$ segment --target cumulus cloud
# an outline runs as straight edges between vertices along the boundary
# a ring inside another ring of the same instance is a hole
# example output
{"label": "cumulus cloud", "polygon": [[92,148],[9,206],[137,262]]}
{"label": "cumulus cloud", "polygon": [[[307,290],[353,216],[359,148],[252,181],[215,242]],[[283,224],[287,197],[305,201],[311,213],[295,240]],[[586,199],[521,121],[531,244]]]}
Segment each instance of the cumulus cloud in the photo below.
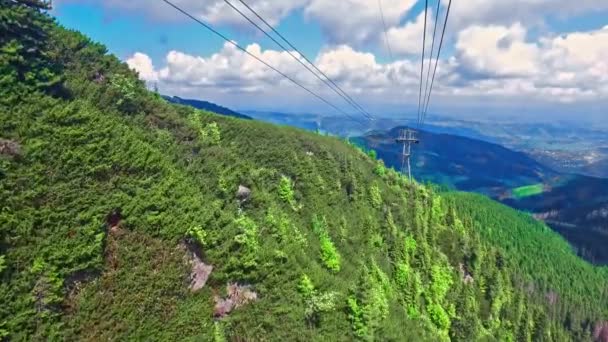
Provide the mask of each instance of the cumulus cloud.
{"label": "cumulus cloud", "polygon": [[138,52],[131,57],[126,60],[126,62],[130,68],[135,70],[138,72],[141,79],[148,82],[153,82],[158,81],[158,72],[156,72],[152,62],[151,58],[145,54]]}
{"label": "cumulus cloud", "polygon": [[[383,29],[382,23],[380,19],[380,10],[377,0],[341,0],[337,1],[317,0],[312,0],[310,4],[305,8],[305,13],[307,17],[316,20],[321,26],[328,39],[333,43],[347,43],[357,45],[368,42],[376,42]],[[401,18],[410,11],[417,1],[415,0],[382,0],[382,3],[386,24],[390,27],[398,24]]]}
{"label": "cumulus cloud", "polygon": [[[507,25],[472,26],[458,33],[454,55],[440,61],[434,91],[434,104],[443,98],[468,97],[495,99],[517,98],[521,101],[534,100],[550,103],[608,99],[608,26],[598,30],[543,37],[535,41],[529,41],[526,28],[519,24]],[[138,52],[126,61],[139,72],[142,78],[149,81],[158,81],[161,88],[168,89],[174,94],[205,98],[209,92],[220,93],[237,98],[245,94],[260,101],[275,102],[278,97],[280,101],[315,102],[314,98],[227,42],[218,52],[209,56],[195,56],[179,51],[169,51],[162,67],[156,68],[148,56]],[[320,51],[314,63],[344,89],[363,103],[385,103],[389,102],[416,103],[419,83],[420,63],[418,58],[412,57],[388,63],[380,63],[372,53],[359,51],[347,45],[339,45]],[[258,44],[251,44],[245,49],[323,96],[335,97],[333,93],[285,52],[261,48]]]}
{"label": "cumulus cloud", "polygon": [[466,1],[453,1],[450,17],[450,26],[459,29],[473,24],[482,25],[510,25],[517,21],[529,23],[540,23],[544,21],[547,16],[556,16],[564,18],[591,12],[603,11],[608,10],[608,1],[604,0],[510,0],[468,0]]}
{"label": "cumulus cloud", "polygon": [[[277,95],[286,100],[316,102],[314,98],[273,71],[227,42],[219,52],[207,57],[195,56],[174,50],[167,54],[164,67],[155,70],[149,57],[142,53],[137,53],[128,59],[129,66],[139,72],[141,78],[148,81],[157,80],[161,89],[177,95],[207,98],[209,93],[222,93],[237,97],[242,95],[253,96],[273,103]],[[315,64],[344,90],[356,98],[366,97],[372,94],[380,94],[388,102],[395,98],[401,100],[403,94],[413,94],[417,84],[419,65],[406,60],[387,64],[378,63],[373,54],[356,51],[345,44],[321,52],[315,60]],[[336,102],[340,101],[332,91],[285,52],[270,50],[262,50],[258,44],[250,44],[245,49],[317,93]],[[370,99],[364,98],[360,101],[374,102]]]}
{"label": "cumulus cloud", "polygon": [[[391,43],[391,47],[395,53],[403,55],[412,54],[420,54],[422,51],[422,39],[424,31],[424,12],[421,12],[414,21],[409,22],[402,26],[390,28],[387,32],[388,39]],[[426,48],[429,52],[431,48],[431,38],[434,21],[434,15],[429,10],[427,21],[427,36],[429,37]],[[439,43],[437,42],[435,46],[435,51],[437,50]]]}
{"label": "cumulus cloud", "polygon": [[533,43],[526,39],[527,31],[520,23],[509,26],[473,26],[460,32],[457,39],[455,58],[456,64],[455,68],[462,78],[468,80],[468,90],[479,90],[488,94],[501,93],[511,96],[536,96],[548,101],[570,102],[580,100],[606,98],[608,94],[604,86],[608,80],[608,26],[598,30],[586,32],[575,32],[559,36],[546,36]]}
{"label": "cumulus cloud", "polygon": [[538,72],[539,53],[537,45],[526,43],[526,30],[521,24],[517,23],[508,27],[502,26],[472,26],[459,32],[456,45],[457,56],[465,69],[471,73],[491,77],[527,76]]}

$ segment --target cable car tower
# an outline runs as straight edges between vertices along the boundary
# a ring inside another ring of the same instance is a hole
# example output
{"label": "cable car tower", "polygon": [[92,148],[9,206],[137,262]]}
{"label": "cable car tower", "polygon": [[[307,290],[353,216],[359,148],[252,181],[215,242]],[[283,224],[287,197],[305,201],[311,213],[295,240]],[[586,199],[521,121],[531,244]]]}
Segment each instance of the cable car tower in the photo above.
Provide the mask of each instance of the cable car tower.
{"label": "cable car tower", "polygon": [[401,130],[399,137],[395,139],[397,143],[401,143],[403,147],[402,152],[402,165],[401,172],[405,174],[405,167],[407,162],[407,169],[410,182],[412,181],[411,168],[410,157],[411,159],[411,147],[412,143],[418,144],[419,140],[416,137],[416,131],[411,129],[407,128]]}

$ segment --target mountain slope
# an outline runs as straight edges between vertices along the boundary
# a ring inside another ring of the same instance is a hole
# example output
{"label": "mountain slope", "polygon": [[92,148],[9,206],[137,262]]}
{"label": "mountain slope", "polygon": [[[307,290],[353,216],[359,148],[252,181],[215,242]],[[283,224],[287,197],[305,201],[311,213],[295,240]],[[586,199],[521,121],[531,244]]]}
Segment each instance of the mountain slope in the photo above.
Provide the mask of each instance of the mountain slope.
{"label": "mountain slope", "polygon": [[[410,183],[358,149],[338,139],[252,121],[236,119],[171,104],[147,90],[132,71],[87,38],[56,26],[45,15],[12,1],[3,1],[0,14],[29,29],[19,30],[0,24],[2,51],[0,66],[7,76],[0,80],[0,152],[0,336],[12,340],[330,340],[334,341],[367,340],[589,340],[607,318],[606,269],[593,267],[577,258],[560,238],[504,206],[501,220],[477,217],[457,205],[458,201],[427,187]],[[534,261],[521,271],[519,263],[531,242],[535,247],[548,241],[547,251],[557,251],[556,265],[568,265],[573,278],[548,273]],[[481,229],[488,223],[512,236],[511,242],[525,246],[518,251],[488,238]],[[530,229],[529,242],[519,241],[511,225]],[[493,212],[492,204],[481,201],[475,205]],[[37,56],[29,56],[31,44],[38,44]],[[521,285],[522,276],[535,291]],[[30,32],[45,33],[34,41]],[[6,60],[25,61],[27,68]]]}
{"label": "mountain slope", "polygon": [[[437,183],[446,184],[465,191],[477,191],[497,196],[502,195],[505,188],[509,189],[536,183],[557,176],[558,174],[538,163],[523,153],[512,151],[499,145],[469,138],[445,134],[438,134],[421,131],[417,134],[420,142],[412,147],[413,154],[412,165],[413,171],[420,179]],[[351,140],[377,151],[379,156],[390,166],[401,167],[401,146],[395,143],[395,138],[399,136],[400,126],[385,132],[381,131],[370,133],[361,138],[356,138]]]}
{"label": "mountain slope", "polygon": [[[473,191],[490,196],[514,208],[530,212],[538,218],[546,221],[549,225],[568,239],[577,248],[577,253],[593,263],[608,264],[608,252],[604,246],[608,243],[608,180],[578,175],[561,174],[542,165],[523,153],[513,151],[495,144],[468,138],[446,134],[438,134],[419,131],[420,144],[413,146],[412,169],[417,179],[436,183],[463,191]],[[398,127],[386,132],[374,132],[360,138],[351,139],[358,144],[376,150],[378,155],[389,167],[401,168],[401,146],[394,142],[400,131]]]}
{"label": "mountain slope", "polygon": [[251,117],[236,112],[228,108],[206,101],[189,99],[185,99],[175,96],[163,96],[164,99],[172,103],[179,104],[188,105],[198,109],[212,112],[223,115],[244,119],[252,119]]}

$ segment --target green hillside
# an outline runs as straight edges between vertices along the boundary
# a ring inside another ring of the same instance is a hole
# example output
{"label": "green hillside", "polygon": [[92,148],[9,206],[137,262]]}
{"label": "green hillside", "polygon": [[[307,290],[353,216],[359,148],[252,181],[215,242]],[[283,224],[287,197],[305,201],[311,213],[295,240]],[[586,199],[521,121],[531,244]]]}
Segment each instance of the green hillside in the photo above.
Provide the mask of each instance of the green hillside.
{"label": "green hillside", "polygon": [[[0,0],[0,304],[0,340],[285,341],[439,341],[550,341],[591,340],[602,335],[603,322],[608,319],[608,270],[593,267],[577,258],[559,236],[527,216],[478,196],[437,192],[433,187],[414,184],[347,142],[294,129],[218,115],[168,103],[147,89],[127,66],[79,33],[63,29],[38,10],[14,1]],[[192,290],[192,273],[196,282],[209,275],[202,289]]]}

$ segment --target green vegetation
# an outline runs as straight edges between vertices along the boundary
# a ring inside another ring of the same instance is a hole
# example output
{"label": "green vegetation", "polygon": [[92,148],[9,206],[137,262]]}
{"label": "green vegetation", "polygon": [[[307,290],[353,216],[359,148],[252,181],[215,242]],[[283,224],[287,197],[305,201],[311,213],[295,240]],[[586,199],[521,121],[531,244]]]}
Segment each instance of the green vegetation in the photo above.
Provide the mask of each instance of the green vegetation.
{"label": "green vegetation", "polygon": [[519,187],[512,190],[513,196],[516,198],[523,198],[533,196],[540,194],[542,194],[544,190],[544,186],[541,182],[540,184],[536,184],[532,185]]}
{"label": "green vegetation", "polygon": [[[21,145],[21,156],[0,154],[0,337],[11,340],[192,340],[349,341],[353,340],[474,341],[590,340],[595,326],[608,318],[607,269],[593,267],[577,258],[561,238],[529,217],[476,195],[438,193],[434,188],[409,182],[392,170],[377,174],[378,161],[338,139],[252,121],[226,117],[169,104],[147,90],[130,69],[83,36],[57,26],[39,10],[13,1],[0,0],[0,93],[0,137]],[[238,307],[220,319],[214,319],[215,300],[226,295],[227,283],[249,285],[258,299]],[[204,288],[195,293],[188,289],[192,267],[183,241],[195,241],[204,262],[214,267]],[[239,184],[251,190],[246,200],[236,197]]]}

